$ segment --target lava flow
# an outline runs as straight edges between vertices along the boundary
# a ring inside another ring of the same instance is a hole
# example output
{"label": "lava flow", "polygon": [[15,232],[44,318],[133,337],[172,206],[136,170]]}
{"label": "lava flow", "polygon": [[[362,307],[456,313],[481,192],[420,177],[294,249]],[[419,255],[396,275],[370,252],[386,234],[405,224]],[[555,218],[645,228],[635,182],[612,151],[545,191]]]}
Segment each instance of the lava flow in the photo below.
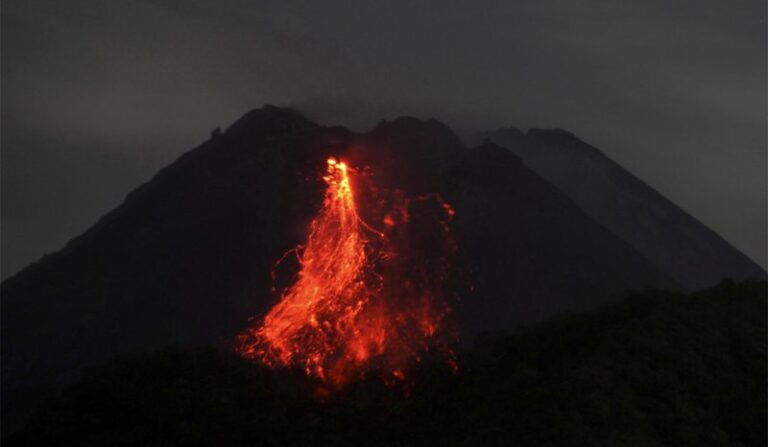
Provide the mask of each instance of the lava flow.
{"label": "lava flow", "polygon": [[[256,325],[241,336],[237,350],[244,356],[274,367],[299,367],[309,375],[337,387],[371,373],[381,374],[389,381],[403,381],[409,367],[427,351],[442,351],[453,366],[453,354],[440,337],[451,309],[439,291],[446,277],[442,256],[437,256],[437,261],[425,258],[420,242],[412,240],[415,234],[429,234],[424,240],[439,238],[438,246],[450,245],[446,221],[453,213],[449,206],[431,199],[418,199],[423,206],[412,209],[410,201],[390,198],[388,208],[393,211],[379,213],[384,230],[380,232],[367,224],[360,217],[350,176],[356,172],[345,163],[329,158],[324,179],[327,186],[322,207],[311,225],[306,246],[296,251],[300,269],[295,283],[284,291],[278,303]],[[414,213],[419,214],[440,215],[435,228],[422,227],[418,230],[411,228]]]}

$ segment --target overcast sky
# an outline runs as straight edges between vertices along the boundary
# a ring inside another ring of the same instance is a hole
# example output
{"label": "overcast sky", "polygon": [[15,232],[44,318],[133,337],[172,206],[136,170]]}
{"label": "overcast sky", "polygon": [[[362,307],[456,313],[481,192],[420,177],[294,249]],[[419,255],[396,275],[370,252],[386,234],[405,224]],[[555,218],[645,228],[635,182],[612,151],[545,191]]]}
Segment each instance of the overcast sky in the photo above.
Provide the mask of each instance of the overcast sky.
{"label": "overcast sky", "polygon": [[2,276],[7,277],[45,253],[56,251],[120,202],[126,194],[185,151],[206,139],[211,128],[227,125],[250,109],[269,103],[295,107],[324,124],[344,124],[356,130],[367,130],[378,121],[404,114],[441,119],[462,133],[505,126],[565,128],[597,147],[705,223],[762,265],[766,266],[766,190],[766,0],[648,0],[400,1],[126,0],[4,0],[2,4]]}

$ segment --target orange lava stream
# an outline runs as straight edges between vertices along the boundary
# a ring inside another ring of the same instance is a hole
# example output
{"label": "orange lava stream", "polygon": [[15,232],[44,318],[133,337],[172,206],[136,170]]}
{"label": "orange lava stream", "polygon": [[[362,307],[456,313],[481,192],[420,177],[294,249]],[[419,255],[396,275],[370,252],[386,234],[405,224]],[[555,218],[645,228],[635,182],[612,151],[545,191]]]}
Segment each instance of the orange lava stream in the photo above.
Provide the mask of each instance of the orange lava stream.
{"label": "orange lava stream", "polygon": [[428,292],[413,299],[388,299],[383,292],[386,279],[376,273],[375,260],[387,257],[382,248],[386,236],[367,226],[358,215],[348,166],[344,162],[329,159],[325,179],[327,187],[322,208],[311,224],[307,244],[299,254],[300,269],[296,282],[285,291],[279,301],[257,325],[241,336],[238,350],[242,355],[276,367],[300,367],[309,375],[338,386],[355,379],[374,369],[394,380],[403,380],[409,361],[418,360],[420,351],[428,347],[429,339],[435,334],[449,309],[434,303],[434,298]]}

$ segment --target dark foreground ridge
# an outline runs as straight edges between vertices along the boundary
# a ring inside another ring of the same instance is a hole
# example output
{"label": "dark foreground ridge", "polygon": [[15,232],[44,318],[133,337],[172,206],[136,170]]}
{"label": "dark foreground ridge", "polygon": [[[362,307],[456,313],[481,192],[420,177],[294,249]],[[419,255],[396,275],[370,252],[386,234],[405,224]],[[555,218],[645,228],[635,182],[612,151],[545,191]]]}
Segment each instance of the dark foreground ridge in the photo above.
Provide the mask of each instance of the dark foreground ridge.
{"label": "dark foreground ridge", "polygon": [[676,446],[689,445],[759,447],[766,445],[766,282],[736,284],[725,282],[713,289],[690,295],[653,291],[634,294],[621,302],[589,313],[564,316],[512,332],[499,332],[482,336],[473,348],[459,353],[460,371],[454,376],[440,363],[426,363],[418,370],[410,397],[373,379],[320,400],[313,397],[315,385],[300,373],[267,370],[227,352],[210,349],[174,349],[117,359],[88,373],[59,398],[48,401],[23,430],[8,441],[8,446],[106,445],[333,446],[426,446],[430,445],[469,446]]}
{"label": "dark foreground ridge", "polygon": [[453,225],[458,247],[456,265],[468,280],[469,285],[455,288],[460,295],[456,308],[465,344],[481,331],[509,329],[567,311],[587,309],[622,297],[628,290],[679,288],[665,271],[597,221],[508,150],[490,144],[471,150],[447,127],[437,121],[403,117],[382,124],[367,134],[355,134],[341,127],[321,127],[292,110],[266,106],[248,113],[226,130],[213,132],[210,139],[188,152],[126,197],[126,201],[57,253],[51,254],[2,283],[2,422],[5,435],[19,427],[42,399],[53,396],[80,376],[83,368],[104,362],[117,355],[146,352],[174,345],[211,345],[224,349],[232,348],[234,337],[248,326],[250,317],[264,314],[277,299],[270,274],[274,261],[306,239],[307,227],[322,202],[323,186],[320,174],[328,156],[343,157],[353,166],[370,166],[379,188],[402,189],[409,194],[438,193],[457,210]]}

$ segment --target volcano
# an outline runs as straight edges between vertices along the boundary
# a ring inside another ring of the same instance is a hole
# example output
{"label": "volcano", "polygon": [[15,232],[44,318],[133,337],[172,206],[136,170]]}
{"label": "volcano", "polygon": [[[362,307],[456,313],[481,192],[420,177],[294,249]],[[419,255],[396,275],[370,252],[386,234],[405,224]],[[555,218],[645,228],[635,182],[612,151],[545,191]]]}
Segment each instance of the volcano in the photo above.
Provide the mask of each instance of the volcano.
{"label": "volcano", "polygon": [[[412,200],[411,220],[421,222],[401,228],[398,250],[408,262],[377,266],[397,277],[418,277],[426,290],[439,291],[450,303],[461,343],[470,343],[479,332],[513,327],[567,311],[586,309],[618,298],[629,289],[681,287],[679,282],[580,208],[572,199],[531,169],[508,149],[489,143],[470,149],[442,122],[405,117],[383,122],[369,133],[359,134],[338,126],[320,126],[292,110],[268,106],[249,112],[224,131],[215,130],[209,139],[168,166],[127,196],[124,202],[59,251],[45,257],[2,283],[3,414],[6,431],[19,426],[38,402],[75,380],[84,368],[124,353],[143,352],[170,345],[213,345],[229,349],[261,319],[266,323],[270,310],[301,288],[302,263],[292,255],[275,271],[275,261],[305,243],[304,262],[310,249],[313,224],[323,213],[329,184],[322,178],[331,158],[371,174],[371,194],[362,203],[397,203],[396,190]],[[306,350],[288,358],[277,342],[260,345],[266,359],[297,361],[317,374],[335,361],[312,362]],[[360,210],[362,220],[378,231],[386,232],[385,215],[373,208]],[[447,212],[441,203],[451,205],[450,233],[456,245],[448,251],[440,225]],[[430,335],[415,319],[396,332],[403,337]],[[261,341],[270,332],[276,325],[255,326]],[[350,338],[345,329],[333,332],[335,338]],[[442,309],[429,314],[441,322]],[[361,351],[378,349],[371,341]],[[442,299],[424,304],[441,306]],[[353,234],[369,236],[362,228]]]}

